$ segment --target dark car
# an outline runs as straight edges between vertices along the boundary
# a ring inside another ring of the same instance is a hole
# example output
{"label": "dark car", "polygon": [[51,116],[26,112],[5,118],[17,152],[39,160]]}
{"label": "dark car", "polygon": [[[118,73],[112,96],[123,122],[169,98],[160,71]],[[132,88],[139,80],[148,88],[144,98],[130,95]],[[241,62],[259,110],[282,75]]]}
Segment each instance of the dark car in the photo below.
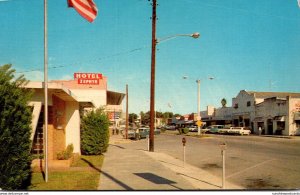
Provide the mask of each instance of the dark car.
{"label": "dark car", "polygon": [[137,138],[139,139],[146,138],[149,134],[150,129],[145,127],[141,127],[143,128],[140,128],[136,130]]}

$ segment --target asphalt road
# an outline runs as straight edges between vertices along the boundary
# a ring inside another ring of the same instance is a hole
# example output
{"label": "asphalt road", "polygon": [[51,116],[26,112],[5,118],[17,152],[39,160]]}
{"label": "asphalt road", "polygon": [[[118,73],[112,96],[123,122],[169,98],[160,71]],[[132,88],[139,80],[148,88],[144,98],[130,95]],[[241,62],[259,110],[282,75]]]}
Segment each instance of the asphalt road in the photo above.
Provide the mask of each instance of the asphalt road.
{"label": "asphalt road", "polygon": [[[186,152],[186,163],[199,167],[217,176],[222,177],[222,158],[219,144],[226,142],[227,146],[225,158],[226,164],[225,168],[226,174],[226,180],[242,186],[246,189],[270,189],[274,190],[285,189],[300,189],[300,137],[293,139],[276,138],[272,137],[246,136],[210,135],[208,135],[210,137],[200,138],[185,136],[187,141],[185,150]],[[165,153],[179,159],[183,159],[182,135],[174,135],[163,134],[155,136],[154,151]],[[138,149],[147,149],[147,140],[143,139],[135,142],[129,146]]]}

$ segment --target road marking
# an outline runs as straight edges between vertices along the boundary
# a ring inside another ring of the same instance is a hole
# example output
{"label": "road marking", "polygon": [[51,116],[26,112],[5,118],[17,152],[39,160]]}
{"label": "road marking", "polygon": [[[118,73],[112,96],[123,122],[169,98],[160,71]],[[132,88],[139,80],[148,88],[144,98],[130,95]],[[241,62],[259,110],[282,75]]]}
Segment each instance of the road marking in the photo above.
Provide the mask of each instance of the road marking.
{"label": "road marking", "polygon": [[244,172],[250,169],[255,168],[261,165],[271,161],[275,160],[277,159],[270,159],[265,161],[264,161],[251,167],[249,167],[243,170],[232,174],[228,176],[225,177],[228,178],[229,178]]}

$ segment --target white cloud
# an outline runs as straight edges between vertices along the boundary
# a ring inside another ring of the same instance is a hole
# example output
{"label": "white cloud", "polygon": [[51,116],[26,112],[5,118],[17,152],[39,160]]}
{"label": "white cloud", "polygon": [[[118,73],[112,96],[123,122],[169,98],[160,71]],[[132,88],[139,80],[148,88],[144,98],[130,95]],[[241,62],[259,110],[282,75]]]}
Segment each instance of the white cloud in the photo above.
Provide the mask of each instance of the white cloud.
{"label": "white cloud", "polygon": [[73,80],[73,77],[70,75],[64,75],[58,80]]}
{"label": "white cloud", "polygon": [[33,71],[31,72],[27,72],[23,73],[26,79],[32,81],[43,81],[44,79],[44,72],[40,71]]}

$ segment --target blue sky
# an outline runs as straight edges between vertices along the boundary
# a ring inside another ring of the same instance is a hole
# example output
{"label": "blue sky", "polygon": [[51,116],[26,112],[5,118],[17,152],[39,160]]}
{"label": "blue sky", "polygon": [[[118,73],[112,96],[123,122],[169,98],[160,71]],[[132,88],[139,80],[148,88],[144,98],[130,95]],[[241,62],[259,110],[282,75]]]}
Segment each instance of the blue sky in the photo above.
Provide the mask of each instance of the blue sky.
{"label": "blue sky", "polygon": [[[157,15],[157,38],[163,38],[172,35],[198,32],[202,35],[198,40],[187,37],[179,37],[160,43],[157,48],[156,69],[156,109],[163,112],[168,111],[183,114],[197,112],[197,88],[196,79],[201,79],[201,110],[205,109],[208,104],[220,108],[222,98],[226,98],[230,107],[232,98],[236,96],[240,90],[300,92],[299,78],[300,68],[300,10],[296,0],[177,0],[158,0]],[[129,112],[149,111],[151,47],[151,6],[149,0],[94,0],[99,10],[98,16],[92,25],[86,21],[73,9],[67,7],[66,0],[48,0],[49,70],[49,80],[60,79],[73,79],[73,72],[92,72],[101,73],[108,77],[108,89],[114,91],[125,92],[125,85],[129,84]],[[43,0],[11,0],[7,2],[0,2],[0,64],[11,63],[18,73],[22,73],[30,80],[43,80]],[[181,76],[189,76],[185,81]],[[213,76],[214,80],[206,79]]]}

